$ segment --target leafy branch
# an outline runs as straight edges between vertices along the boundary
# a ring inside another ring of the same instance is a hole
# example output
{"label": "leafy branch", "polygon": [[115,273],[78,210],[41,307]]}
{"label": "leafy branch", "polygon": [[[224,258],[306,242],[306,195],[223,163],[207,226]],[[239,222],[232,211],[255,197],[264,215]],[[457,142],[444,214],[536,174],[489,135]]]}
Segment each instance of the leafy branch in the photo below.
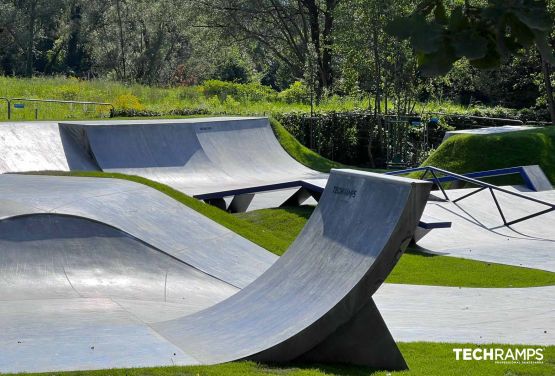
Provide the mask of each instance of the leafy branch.
{"label": "leafy branch", "polygon": [[402,40],[408,40],[416,53],[422,74],[429,77],[443,75],[449,72],[456,61],[465,58],[475,67],[485,69],[498,67],[504,57],[517,54],[526,49],[536,46],[545,61],[555,65],[555,58],[549,39],[553,26],[553,21],[548,11],[546,2],[542,0],[493,0],[483,1],[481,5],[471,5],[469,0],[450,9],[446,7],[444,0],[422,0],[411,15],[394,18],[385,28],[388,33]]}

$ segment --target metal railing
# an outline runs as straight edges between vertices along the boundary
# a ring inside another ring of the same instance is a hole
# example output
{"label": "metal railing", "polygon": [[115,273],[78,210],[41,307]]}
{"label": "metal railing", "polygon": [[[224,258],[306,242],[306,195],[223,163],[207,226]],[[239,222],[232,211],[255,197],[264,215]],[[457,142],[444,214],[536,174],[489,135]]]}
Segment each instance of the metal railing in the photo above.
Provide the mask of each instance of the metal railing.
{"label": "metal railing", "polygon": [[452,114],[440,112],[425,112],[426,114],[435,115],[446,117],[456,117],[469,119],[474,120],[485,120],[495,122],[501,122],[507,124],[514,124],[523,125],[525,124],[522,120],[505,118],[488,117],[462,114]]}
{"label": "metal railing", "polygon": [[[424,172],[418,179],[432,181],[442,193],[446,200],[455,203],[463,200],[485,190],[489,191],[505,226],[509,226],[555,211],[555,204],[538,199],[491,184],[476,179],[468,176],[454,173],[446,170],[431,166],[388,172],[387,175],[402,175],[419,172]],[[499,192],[542,205],[546,206],[546,209],[514,220],[508,221],[503,211],[495,192]],[[460,181],[469,183],[478,186],[477,189],[452,201],[449,197],[446,190],[442,185],[442,179],[437,175],[448,176],[450,181]],[[431,178],[426,179],[430,174]]]}
{"label": "metal railing", "polygon": [[[105,102],[83,101],[66,100],[48,99],[26,98],[14,98],[0,97],[0,100],[6,101],[7,105],[7,114],[8,120],[11,120],[12,112],[12,104],[15,102],[20,102],[43,103],[49,103],[77,105],[85,105],[104,106],[110,108],[110,114],[114,113],[114,107],[112,103]],[[35,119],[38,119],[38,109],[35,109]]]}

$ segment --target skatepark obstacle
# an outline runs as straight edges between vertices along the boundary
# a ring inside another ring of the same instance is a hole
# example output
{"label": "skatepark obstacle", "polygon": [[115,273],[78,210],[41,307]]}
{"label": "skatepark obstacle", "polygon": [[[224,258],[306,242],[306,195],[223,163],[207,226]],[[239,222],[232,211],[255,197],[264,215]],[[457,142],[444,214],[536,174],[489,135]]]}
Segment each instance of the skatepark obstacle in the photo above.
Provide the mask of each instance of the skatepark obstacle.
{"label": "skatepark obstacle", "polygon": [[[228,238],[216,236],[213,243],[184,244],[180,253],[172,253],[162,248],[168,244],[163,238],[173,235],[142,227],[147,236],[141,239],[140,223],[124,223],[122,218],[142,216],[140,212],[111,210],[121,198],[138,199],[146,195],[134,182],[114,186],[110,180],[58,177],[0,176],[0,188],[3,192],[0,208],[0,261],[6,288],[1,289],[0,320],[9,330],[0,333],[0,372],[45,371],[120,367],[173,364],[211,364],[241,359],[280,362],[296,360],[361,364],[383,369],[405,369],[406,364],[372,300],[372,296],[392,270],[413,235],[431,188],[431,183],[349,170],[332,171],[318,207],[302,232],[284,256],[263,271],[253,263],[250,283],[240,290],[224,280],[225,272],[220,271],[218,256],[229,244]],[[78,192],[80,183],[88,187],[71,200],[64,196],[63,185]],[[46,179],[41,188],[27,188],[31,178]],[[59,208],[47,206],[55,196],[59,198]],[[109,207],[94,216],[95,204]],[[204,225],[218,232],[217,226],[210,226],[208,219]],[[211,261],[215,265],[209,273],[206,268]],[[195,304],[206,309],[191,308]],[[219,270],[221,278],[214,278]]]}

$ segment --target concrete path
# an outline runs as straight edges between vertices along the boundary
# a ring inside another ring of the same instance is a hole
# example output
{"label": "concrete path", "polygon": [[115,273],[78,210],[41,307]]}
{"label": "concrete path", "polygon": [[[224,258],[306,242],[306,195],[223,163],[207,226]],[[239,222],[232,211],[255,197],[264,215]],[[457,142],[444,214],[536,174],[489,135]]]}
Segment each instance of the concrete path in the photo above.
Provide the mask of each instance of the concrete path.
{"label": "concrete path", "polygon": [[493,343],[516,344],[555,345],[555,286],[532,288],[498,289],[463,288],[386,284],[375,294],[375,301],[396,341],[410,342],[419,341],[461,343]]}
{"label": "concrete path", "polygon": [[[483,191],[456,203],[436,201],[429,201],[424,214],[430,217],[452,222],[451,228],[434,230],[419,241],[418,245],[431,252],[443,255],[544,270],[555,272],[555,211],[508,227],[504,226],[501,217],[489,192]],[[508,221],[544,210],[547,207],[502,193],[497,193],[497,197]],[[555,191],[543,192],[519,192],[555,204]],[[455,199],[473,191],[469,189],[448,191],[450,198]],[[517,192],[518,188],[504,187]]]}
{"label": "concrete path", "polygon": [[[0,301],[0,324],[4,330],[0,344],[0,372],[38,372],[48,370],[98,369],[101,363],[107,368],[196,364],[195,360],[151,329],[153,323],[174,319],[195,312],[194,308],[180,302],[139,302],[131,300],[108,298],[73,298],[67,299],[21,301],[15,305],[13,301]],[[384,284],[373,297],[395,340],[404,342],[423,341],[458,343],[494,343],[540,345],[555,345],[555,286],[523,289],[478,289]],[[60,319],[67,323],[66,329],[58,331],[50,330]],[[21,354],[32,354],[32,362]],[[127,339],[132,333],[133,342]]]}

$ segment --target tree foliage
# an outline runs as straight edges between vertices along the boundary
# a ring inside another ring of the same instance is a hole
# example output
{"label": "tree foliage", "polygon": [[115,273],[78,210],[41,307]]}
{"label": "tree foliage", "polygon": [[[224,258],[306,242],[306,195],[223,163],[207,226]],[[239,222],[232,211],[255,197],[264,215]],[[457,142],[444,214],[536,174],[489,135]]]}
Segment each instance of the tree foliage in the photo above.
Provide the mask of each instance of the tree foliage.
{"label": "tree foliage", "polygon": [[[278,91],[288,90],[283,98],[299,97],[299,101],[316,103],[323,97],[364,99],[373,113],[412,111],[417,101],[455,101],[468,106],[475,103],[498,104],[518,108],[526,107],[541,108],[549,101],[551,88],[551,68],[544,63],[552,61],[551,30],[555,1],[517,0],[400,0],[390,1],[368,0],[0,0],[0,74],[18,76],[63,75],[89,79],[100,77],[131,83],[136,82],[151,85],[192,85],[215,79],[233,83],[261,83]],[[492,68],[485,74],[481,68]]]}
{"label": "tree foliage", "polygon": [[387,25],[387,32],[403,40],[408,40],[417,54],[421,72],[427,76],[443,75],[450,71],[456,61],[466,58],[472,66],[480,68],[492,68],[500,66],[503,58],[520,52],[535,45],[545,60],[555,64],[555,58],[549,43],[549,38],[553,24],[551,16],[548,11],[546,2],[541,0],[495,0],[479,1],[474,4],[468,1],[449,9],[443,0],[422,0],[410,15],[397,17]]}

